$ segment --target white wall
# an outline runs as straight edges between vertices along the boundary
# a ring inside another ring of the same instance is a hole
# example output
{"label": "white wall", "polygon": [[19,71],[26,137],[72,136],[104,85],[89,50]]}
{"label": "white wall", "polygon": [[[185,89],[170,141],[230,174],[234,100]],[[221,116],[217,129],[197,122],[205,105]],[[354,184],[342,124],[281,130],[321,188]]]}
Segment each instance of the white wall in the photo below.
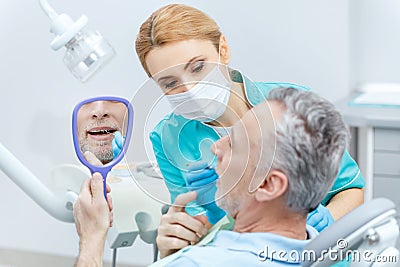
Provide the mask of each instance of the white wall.
{"label": "white wall", "polygon": [[381,82],[400,83],[399,69],[400,55],[400,2],[396,0],[382,0],[378,1],[370,0],[351,0],[350,3],[350,11],[352,15],[350,18],[351,44],[351,64],[352,74],[351,85],[353,89],[359,85],[368,82]]}
{"label": "white wall", "polygon": [[[66,13],[76,19],[82,14],[89,16],[89,24],[92,29],[97,29],[113,44],[118,56],[100,73],[86,84],[79,84],[62,64],[63,51],[53,52],[48,45],[54,36],[49,32],[50,22],[38,6],[38,0],[2,0],[0,4],[0,32],[1,36],[0,53],[0,75],[2,127],[0,141],[46,184],[51,168],[61,163],[78,163],[73,151],[70,124],[70,115],[75,104],[84,98],[102,94],[122,96],[131,99],[137,89],[146,79],[134,51],[134,42],[139,26],[154,10],[171,1],[102,1],[88,0],[50,1],[57,11]],[[214,1],[191,1],[180,2],[195,5],[216,18],[231,46],[232,66],[242,70],[251,78],[262,81],[285,81],[306,85],[332,100],[337,100],[348,93],[349,77],[349,37],[348,0],[295,0],[234,2],[226,0]],[[76,255],[78,242],[74,225],[59,222],[48,215],[28,198],[10,179],[0,172],[0,213],[0,247],[18,248],[70,256]],[[138,242],[132,247],[119,251],[119,262],[145,264],[151,261],[151,246]],[[138,146],[135,150],[134,160],[146,160],[144,150]],[[110,251],[106,250],[106,258],[111,259]],[[139,141],[144,139],[139,132]],[[144,102],[153,101],[147,97]]]}

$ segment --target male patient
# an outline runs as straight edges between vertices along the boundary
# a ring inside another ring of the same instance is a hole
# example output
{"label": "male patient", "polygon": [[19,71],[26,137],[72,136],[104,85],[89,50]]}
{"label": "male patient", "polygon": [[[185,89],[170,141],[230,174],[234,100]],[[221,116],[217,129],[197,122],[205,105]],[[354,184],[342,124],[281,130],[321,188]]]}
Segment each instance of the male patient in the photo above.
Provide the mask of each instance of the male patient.
{"label": "male patient", "polygon": [[120,137],[122,133],[126,132],[126,120],[127,108],[124,103],[106,100],[102,101],[96,101],[85,104],[80,108],[77,117],[77,128],[79,139],[79,143],[81,150],[84,154],[86,159],[94,165],[102,165],[108,163],[113,160],[117,153],[114,152],[116,145],[114,135]]}
{"label": "male patient", "polygon": [[[218,158],[216,169],[218,175],[216,196],[217,202],[234,220],[233,230],[220,230],[210,242],[203,246],[188,246],[180,256],[167,266],[267,266],[300,265],[300,258],[293,257],[293,253],[282,255],[279,251],[296,252],[300,255],[303,248],[318,232],[314,229],[306,225],[307,214],[318,206],[333,183],[339,169],[339,164],[348,141],[349,134],[340,114],[334,109],[333,105],[310,92],[287,88],[279,88],[271,91],[266,102],[259,104],[245,115],[239,123],[235,124],[230,135],[219,140],[213,145],[212,150]],[[84,183],[79,197],[74,206],[74,214],[78,233],[80,237],[80,254],[77,261],[77,266],[100,266],[106,236],[111,217],[111,203],[103,200],[101,176],[95,174],[91,180]],[[174,204],[163,218],[159,230],[158,244],[161,253],[170,254],[165,251],[174,246],[175,239],[168,239],[168,233],[180,228],[175,226],[182,225],[191,230],[199,226],[184,222],[188,215],[184,210],[184,206],[196,199],[196,192],[190,192],[177,197]]]}

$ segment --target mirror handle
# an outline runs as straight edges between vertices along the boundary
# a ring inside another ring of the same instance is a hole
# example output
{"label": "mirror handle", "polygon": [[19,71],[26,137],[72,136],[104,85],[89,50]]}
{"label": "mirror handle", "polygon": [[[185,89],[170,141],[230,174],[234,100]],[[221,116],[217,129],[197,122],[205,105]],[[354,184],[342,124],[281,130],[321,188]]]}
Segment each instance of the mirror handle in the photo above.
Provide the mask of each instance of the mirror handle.
{"label": "mirror handle", "polygon": [[107,193],[106,184],[107,186],[106,179],[108,174],[112,168],[112,166],[108,167],[102,166],[93,166],[90,171],[91,171],[91,175],[93,176],[93,174],[97,172],[100,173],[103,179],[103,190],[105,199],[107,199]]}

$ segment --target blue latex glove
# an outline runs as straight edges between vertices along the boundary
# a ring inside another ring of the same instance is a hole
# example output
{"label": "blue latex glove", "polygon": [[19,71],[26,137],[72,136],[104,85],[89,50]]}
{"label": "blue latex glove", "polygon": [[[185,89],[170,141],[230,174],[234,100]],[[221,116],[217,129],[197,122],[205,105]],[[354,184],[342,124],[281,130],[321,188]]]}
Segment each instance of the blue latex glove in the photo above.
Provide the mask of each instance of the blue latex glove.
{"label": "blue latex glove", "polygon": [[197,196],[196,200],[197,204],[205,208],[206,210],[206,214],[210,223],[214,224],[220,220],[221,218],[225,216],[226,212],[217,206],[215,202],[215,194],[217,189],[216,184],[216,180],[219,178],[213,167],[208,165],[206,162],[199,162],[190,166],[188,170],[189,171],[186,176],[186,183],[189,188],[189,190],[197,192]]}
{"label": "blue latex glove", "polygon": [[326,207],[321,204],[316,209],[308,214],[307,220],[307,224],[312,226],[319,232],[323,231],[326,228],[330,225],[334,223],[334,220],[330,212]]}
{"label": "blue latex glove", "polygon": [[124,142],[122,134],[118,131],[114,133],[114,137],[112,141],[113,158],[116,158],[119,154],[121,151],[123,147],[123,142]]}

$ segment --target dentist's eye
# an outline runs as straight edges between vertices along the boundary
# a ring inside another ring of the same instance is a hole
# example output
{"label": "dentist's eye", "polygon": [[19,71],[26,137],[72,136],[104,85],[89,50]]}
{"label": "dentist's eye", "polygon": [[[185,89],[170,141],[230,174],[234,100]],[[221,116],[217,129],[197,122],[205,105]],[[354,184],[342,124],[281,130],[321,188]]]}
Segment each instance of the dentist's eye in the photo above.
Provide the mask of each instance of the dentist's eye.
{"label": "dentist's eye", "polygon": [[202,71],[204,67],[204,61],[199,61],[194,64],[193,65],[192,69],[192,73],[197,73]]}
{"label": "dentist's eye", "polygon": [[162,85],[163,88],[166,89],[170,89],[175,88],[178,84],[179,83],[175,80],[170,82],[169,82]]}

